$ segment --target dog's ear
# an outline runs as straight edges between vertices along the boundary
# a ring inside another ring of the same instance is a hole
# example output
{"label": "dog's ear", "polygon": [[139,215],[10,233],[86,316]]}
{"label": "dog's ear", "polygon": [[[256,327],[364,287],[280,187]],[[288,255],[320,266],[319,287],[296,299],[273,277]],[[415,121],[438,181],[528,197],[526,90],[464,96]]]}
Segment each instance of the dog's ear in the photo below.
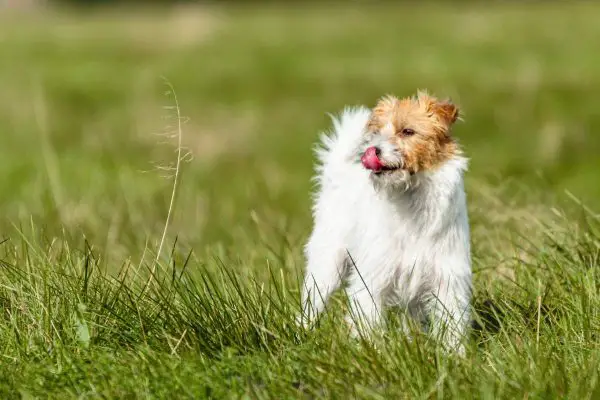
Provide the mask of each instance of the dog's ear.
{"label": "dog's ear", "polygon": [[368,124],[368,129],[376,129],[379,124],[381,119],[385,118],[393,109],[394,106],[398,100],[397,98],[391,95],[386,95],[379,99],[377,103],[373,108],[371,114]]}
{"label": "dog's ear", "polygon": [[450,126],[456,122],[460,115],[459,108],[453,103],[450,100],[440,101],[434,101],[431,107],[433,112],[443,121],[449,126]]}
{"label": "dog's ear", "polygon": [[383,116],[391,111],[398,100],[395,96],[390,95],[386,95],[379,99],[372,112],[374,116]]}
{"label": "dog's ear", "polygon": [[424,104],[427,110],[435,115],[449,127],[460,117],[459,109],[451,100],[438,100],[435,96],[431,95],[425,90],[418,90],[417,94],[417,98],[421,104]]}

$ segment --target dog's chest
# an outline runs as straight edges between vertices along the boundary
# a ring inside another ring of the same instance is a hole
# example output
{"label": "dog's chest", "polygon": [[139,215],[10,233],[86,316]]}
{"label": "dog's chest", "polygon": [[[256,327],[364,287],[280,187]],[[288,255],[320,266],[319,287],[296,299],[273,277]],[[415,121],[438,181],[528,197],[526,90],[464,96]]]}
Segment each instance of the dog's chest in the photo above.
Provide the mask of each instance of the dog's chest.
{"label": "dog's chest", "polygon": [[410,208],[400,209],[385,204],[381,204],[376,207],[372,207],[370,213],[360,213],[357,219],[357,223],[352,231],[352,237],[349,244],[356,257],[363,259],[367,264],[376,263],[383,265],[387,265],[391,268],[400,268],[407,265],[411,265],[417,262],[421,263],[427,260],[427,255],[431,253],[431,248],[434,244],[432,238],[428,236],[426,221],[418,215],[410,212]]}

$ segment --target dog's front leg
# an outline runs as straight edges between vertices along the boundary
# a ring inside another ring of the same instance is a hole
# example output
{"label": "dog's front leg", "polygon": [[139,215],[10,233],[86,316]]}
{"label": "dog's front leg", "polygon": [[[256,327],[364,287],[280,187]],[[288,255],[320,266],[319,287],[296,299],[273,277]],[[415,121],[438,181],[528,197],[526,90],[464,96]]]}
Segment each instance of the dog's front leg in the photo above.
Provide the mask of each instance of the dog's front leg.
{"label": "dog's front leg", "polygon": [[328,299],[335,290],[339,288],[345,272],[344,269],[346,252],[342,246],[336,246],[331,243],[331,238],[324,235],[320,235],[318,230],[312,236],[305,249],[307,264],[302,291],[302,315],[299,316],[298,323],[306,327],[310,326],[324,309]]}
{"label": "dog's front leg", "polygon": [[350,328],[352,337],[358,337],[361,333],[368,336],[375,328],[379,326],[382,320],[382,296],[383,288],[376,282],[367,283],[357,279],[350,285],[346,291],[349,301],[350,309],[346,321]]}
{"label": "dog's front leg", "polygon": [[466,333],[469,324],[470,318],[471,278],[470,274],[465,274],[461,276],[450,274],[443,274],[438,280],[431,297],[429,301],[429,307],[431,311],[431,333],[442,340],[442,342],[448,350],[454,350],[463,355],[465,350],[462,342]]}

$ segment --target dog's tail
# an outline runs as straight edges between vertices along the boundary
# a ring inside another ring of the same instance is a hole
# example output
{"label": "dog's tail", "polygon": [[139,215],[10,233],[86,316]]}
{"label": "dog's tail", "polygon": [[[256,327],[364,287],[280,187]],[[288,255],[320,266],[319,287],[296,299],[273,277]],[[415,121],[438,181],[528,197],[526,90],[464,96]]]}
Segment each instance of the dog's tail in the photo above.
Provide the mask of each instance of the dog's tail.
{"label": "dog's tail", "polygon": [[367,107],[346,107],[339,116],[331,115],[333,125],[333,129],[329,132],[322,134],[318,145],[315,150],[318,161],[318,172],[324,172],[324,169],[334,172],[339,168],[345,169],[349,163],[359,163],[360,161],[358,152],[363,142],[364,134],[371,112]]}

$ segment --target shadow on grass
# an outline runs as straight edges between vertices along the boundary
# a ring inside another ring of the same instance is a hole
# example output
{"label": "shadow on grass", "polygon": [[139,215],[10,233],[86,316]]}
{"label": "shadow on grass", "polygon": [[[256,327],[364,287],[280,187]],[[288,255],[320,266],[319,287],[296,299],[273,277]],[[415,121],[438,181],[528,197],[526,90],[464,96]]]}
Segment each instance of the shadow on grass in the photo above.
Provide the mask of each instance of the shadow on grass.
{"label": "shadow on grass", "polygon": [[473,316],[471,324],[471,336],[475,339],[481,339],[498,334],[500,330],[516,323],[525,328],[535,330],[538,324],[543,325],[549,325],[556,324],[560,319],[560,315],[557,310],[541,301],[540,303],[520,304],[513,300],[500,301],[489,298],[475,299],[473,306]]}

